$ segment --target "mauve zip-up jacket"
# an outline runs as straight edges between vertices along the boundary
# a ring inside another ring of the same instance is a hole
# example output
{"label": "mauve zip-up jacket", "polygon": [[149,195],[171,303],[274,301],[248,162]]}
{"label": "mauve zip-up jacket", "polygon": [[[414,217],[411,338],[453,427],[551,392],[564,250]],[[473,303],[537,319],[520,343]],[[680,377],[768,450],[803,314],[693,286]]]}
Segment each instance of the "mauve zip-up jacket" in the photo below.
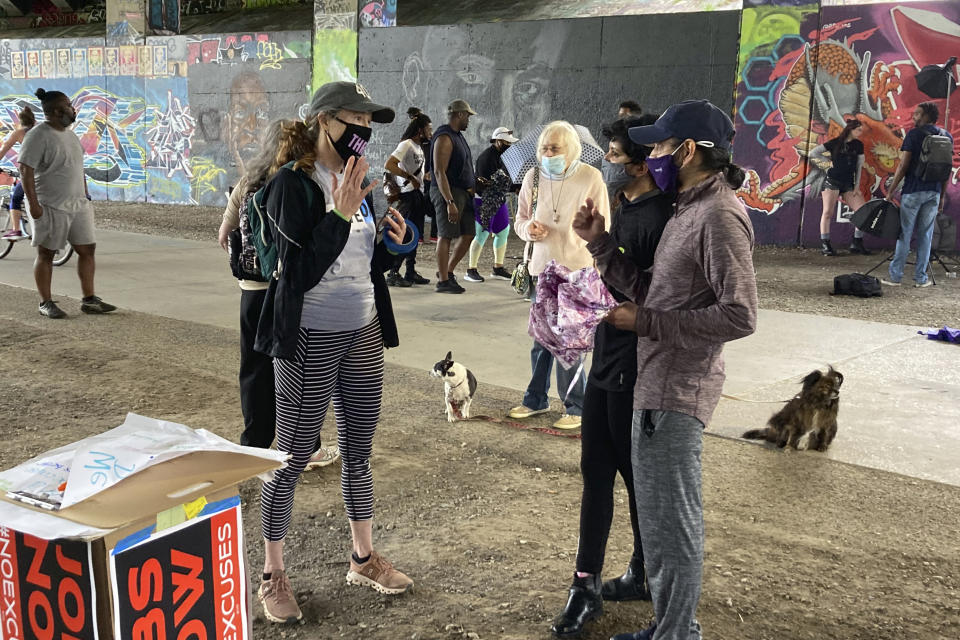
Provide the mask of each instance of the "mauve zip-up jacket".
{"label": "mauve zip-up jacket", "polygon": [[725,377],[722,351],[724,343],[750,335],[755,331],[758,299],[752,255],[754,235],[750,219],[733,191],[719,173],[678,195],[674,214],[666,224],[650,270],[642,272],[618,250],[608,232],[587,246],[605,280],[638,304],[636,331],[638,335],[637,358],[638,377],[634,394],[634,409],[676,411],[695,417],[706,427],[720,398]]}

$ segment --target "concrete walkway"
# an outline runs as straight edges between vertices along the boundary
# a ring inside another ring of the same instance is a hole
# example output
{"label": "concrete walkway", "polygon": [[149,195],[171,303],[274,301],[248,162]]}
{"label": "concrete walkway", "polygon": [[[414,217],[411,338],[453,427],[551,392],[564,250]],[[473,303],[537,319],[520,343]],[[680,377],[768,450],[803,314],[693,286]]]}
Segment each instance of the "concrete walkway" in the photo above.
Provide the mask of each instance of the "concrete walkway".
{"label": "concrete walkway", "polygon": [[[845,374],[838,437],[826,454],[788,452],[783,455],[825,455],[832,459],[960,486],[960,369],[957,365],[960,347],[929,341],[917,335],[915,327],[761,310],[757,334],[726,346],[727,394],[754,401],[787,399],[797,392],[799,381],[814,368],[832,364]],[[401,347],[386,351],[387,362],[427,370],[449,350],[475,372],[481,384],[493,384],[517,390],[518,403],[529,379],[529,338],[526,333],[527,304],[517,297],[504,281],[488,281],[481,284],[463,283],[468,292],[458,296],[434,294],[432,286],[393,290],[393,302],[401,333]],[[239,290],[227,267],[226,256],[216,244],[119,232],[99,231],[97,288],[100,296],[126,309],[234,329],[238,328]],[[722,400],[708,432],[735,438],[748,428],[760,427],[780,405]],[[0,262],[0,283],[32,289],[32,251],[24,242]],[[54,295],[80,297],[74,259],[54,271]]]}

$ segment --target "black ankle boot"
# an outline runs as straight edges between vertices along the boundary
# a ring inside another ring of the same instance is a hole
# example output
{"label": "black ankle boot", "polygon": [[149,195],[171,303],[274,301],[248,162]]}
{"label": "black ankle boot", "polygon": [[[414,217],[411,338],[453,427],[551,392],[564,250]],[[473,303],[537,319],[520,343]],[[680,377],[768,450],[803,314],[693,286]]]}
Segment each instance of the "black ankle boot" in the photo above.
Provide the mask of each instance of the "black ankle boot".
{"label": "black ankle boot", "polygon": [[865,248],[862,238],[854,237],[849,248],[851,253],[855,254],[866,255],[872,255],[873,252]]}
{"label": "black ankle boot", "polygon": [[581,579],[575,575],[564,610],[554,621],[551,627],[551,631],[556,637],[565,638],[579,635],[583,630],[585,624],[597,618],[602,614],[601,582],[599,574]]}
{"label": "black ankle boot", "polygon": [[630,563],[625,573],[621,576],[604,582],[602,589],[602,599],[609,601],[633,601],[638,600],[651,601],[651,595],[647,585],[643,561],[633,558]]}
{"label": "black ankle boot", "polygon": [[821,251],[824,256],[835,256],[837,255],[831,244],[830,240],[821,239]]}

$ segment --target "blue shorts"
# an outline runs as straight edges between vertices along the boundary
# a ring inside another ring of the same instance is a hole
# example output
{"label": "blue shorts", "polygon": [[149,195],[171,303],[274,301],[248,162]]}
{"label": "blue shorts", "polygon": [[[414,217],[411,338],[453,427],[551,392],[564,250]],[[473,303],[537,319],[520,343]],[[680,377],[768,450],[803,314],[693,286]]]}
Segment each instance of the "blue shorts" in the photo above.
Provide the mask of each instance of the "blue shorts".
{"label": "blue shorts", "polygon": [[25,197],[22,182],[18,181],[14,186],[11,194],[11,198],[9,206],[9,210],[16,210],[23,211],[24,197]]}

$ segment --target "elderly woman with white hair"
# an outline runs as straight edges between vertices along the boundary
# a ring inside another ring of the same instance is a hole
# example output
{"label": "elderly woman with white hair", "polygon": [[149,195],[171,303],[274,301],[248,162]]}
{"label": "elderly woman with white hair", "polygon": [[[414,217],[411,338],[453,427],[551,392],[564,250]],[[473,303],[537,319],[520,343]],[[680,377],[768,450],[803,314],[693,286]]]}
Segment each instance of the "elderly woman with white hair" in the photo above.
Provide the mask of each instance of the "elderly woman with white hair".
{"label": "elderly woman with white hair", "polygon": [[[584,242],[572,229],[573,218],[580,206],[590,197],[605,217],[609,215],[608,194],[599,170],[580,161],[582,146],[575,128],[567,121],[554,121],[545,126],[538,140],[537,153],[538,166],[531,169],[524,178],[519,196],[515,227],[518,237],[532,244],[529,268],[534,281],[552,259],[573,271],[593,265],[593,260]],[[531,352],[532,377],[524,395],[522,404],[510,410],[509,417],[521,419],[549,411],[548,389],[555,357],[535,340]],[[564,403],[564,414],[552,425],[559,429],[572,429],[580,427],[587,372],[577,365],[568,369],[557,363],[557,382],[559,393]]]}

